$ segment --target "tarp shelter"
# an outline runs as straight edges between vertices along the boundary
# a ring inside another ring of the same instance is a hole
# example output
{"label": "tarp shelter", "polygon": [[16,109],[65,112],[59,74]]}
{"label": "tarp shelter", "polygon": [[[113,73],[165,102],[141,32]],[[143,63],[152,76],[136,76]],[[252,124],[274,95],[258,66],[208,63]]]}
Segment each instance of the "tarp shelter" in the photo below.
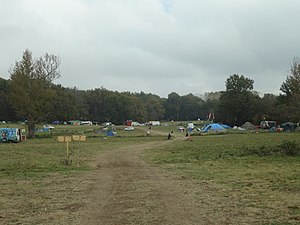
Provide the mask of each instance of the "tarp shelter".
{"label": "tarp shelter", "polygon": [[217,123],[211,123],[213,124],[209,124],[205,126],[202,130],[204,132],[214,132],[225,131],[226,129],[221,125]]}
{"label": "tarp shelter", "polygon": [[285,131],[290,132],[288,131],[293,131],[295,129],[296,125],[295,123],[291,122],[285,122],[287,123],[283,123],[281,126],[284,130]]}
{"label": "tarp shelter", "polygon": [[223,128],[227,129],[231,129],[232,128],[228,125],[222,124],[220,124]]}

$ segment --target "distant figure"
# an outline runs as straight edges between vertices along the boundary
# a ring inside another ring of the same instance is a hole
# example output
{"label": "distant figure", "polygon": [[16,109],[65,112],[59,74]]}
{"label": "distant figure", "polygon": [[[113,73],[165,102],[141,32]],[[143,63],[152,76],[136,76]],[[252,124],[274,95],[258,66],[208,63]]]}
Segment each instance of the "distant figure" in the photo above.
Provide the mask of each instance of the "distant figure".
{"label": "distant figure", "polygon": [[147,137],[151,136],[150,135],[150,131],[147,131]]}
{"label": "distant figure", "polygon": [[168,139],[169,141],[171,137],[171,133],[169,133],[168,135]]}

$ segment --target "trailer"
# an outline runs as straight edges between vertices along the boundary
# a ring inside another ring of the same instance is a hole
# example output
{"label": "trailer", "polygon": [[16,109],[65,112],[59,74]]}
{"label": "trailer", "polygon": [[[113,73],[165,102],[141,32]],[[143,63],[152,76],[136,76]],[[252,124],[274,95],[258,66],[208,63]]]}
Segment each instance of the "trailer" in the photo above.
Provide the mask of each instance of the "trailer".
{"label": "trailer", "polygon": [[17,128],[0,128],[0,143],[17,143],[21,141],[22,139],[21,129]]}

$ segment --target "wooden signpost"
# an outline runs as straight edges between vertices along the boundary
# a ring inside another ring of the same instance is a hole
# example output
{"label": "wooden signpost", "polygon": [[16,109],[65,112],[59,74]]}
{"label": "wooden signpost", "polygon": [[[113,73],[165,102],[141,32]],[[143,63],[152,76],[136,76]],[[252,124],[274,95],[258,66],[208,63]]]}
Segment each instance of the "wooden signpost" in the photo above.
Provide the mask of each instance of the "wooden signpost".
{"label": "wooden signpost", "polygon": [[[86,141],[86,136],[84,135],[73,135],[72,137],[73,141],[83,142]],[[78,144],[77,153],[77,165],[79,168],[80,160],[80,151],[79,146]]]}
{"label": "wooden signpost", "polygon": [[[70,158],[70,154],[69,143],[73,141],[86,141],[86,136],[84,135],[74,135],[70,136],[57,136],[58,142],[62,142],[66,143],[66,152],[65,156],[64,161],[63,160],[64,165],[71,165],[72,161]],[[77,157],[77,166],[79,166],[80,156],[80,151],[78,146]]]}
{"label": "wooden signpost", "polygon": [[72,160],[70,158],[69,143],[69,141],[70,143],[72,139],[71,136],[58,136],[58,140],[59,142],[63,142],[66,143],[66,152],[63,163],[65,165],[71,165]]}

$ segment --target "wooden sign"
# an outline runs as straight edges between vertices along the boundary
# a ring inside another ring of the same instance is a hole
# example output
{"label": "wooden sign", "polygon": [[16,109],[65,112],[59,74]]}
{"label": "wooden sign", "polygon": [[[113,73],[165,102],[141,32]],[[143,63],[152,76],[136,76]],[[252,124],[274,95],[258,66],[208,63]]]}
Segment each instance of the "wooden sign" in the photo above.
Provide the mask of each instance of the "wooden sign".
{"label": "wooden sign", "polygon": [[59,136],[57,137],[59,142],[71,142],[72,141],[72,137],[70,136]]}
{"label": "wooden sign", "polygon": [[86,136],[84,135],[80,135],[80,141],[86,141]]}
{"label": "wooden sign", "polygon": [[72,135],[72,139],[75,141],[79,141],[80,139],[80,135]]}
{"label": "wooden sign", "polygon": [[71,142],[72,141],[72,137],[70,136],[65,136],[65,142]]}
{"label": "wooden sign", "polygon": [[86,141],[86,136],[84,135],[73,135],[72,138],[74,141]]}
{"label": "wooden sign", "polygon": [[58,136],[57,138],[59,142],[65,142],[65,137],[63,136]]}

